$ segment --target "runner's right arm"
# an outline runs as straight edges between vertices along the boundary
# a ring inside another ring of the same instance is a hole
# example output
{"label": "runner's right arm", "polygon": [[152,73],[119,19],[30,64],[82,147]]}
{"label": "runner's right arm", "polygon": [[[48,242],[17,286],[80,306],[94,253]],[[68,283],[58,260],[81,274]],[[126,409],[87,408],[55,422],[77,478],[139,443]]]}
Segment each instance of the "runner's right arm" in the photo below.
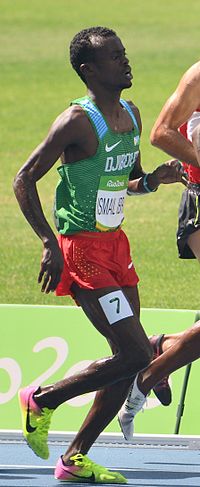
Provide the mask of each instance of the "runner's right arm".
{"label": "runner's right arm", "polygon": [[58,245],[56,236],[51,228],[44,215],[37,190],[37,181],[41,179],[50,169],[61,156],[68,146],[76,146],[78,150],[83,150],[84,143],[88,136],[88,126],[85,122],[86,118],[82,110],[73,107],[68,109],[58,116],[52,125],[46,138],[33,152],[17,174],[14,181],[14,191],[22,212],[35,232],[42,241],[44,246],[40,272],[38,278],[38,283],[43,281],[41,290],[47,293],[55,290],[60,279],[63,267],[63,258]]}

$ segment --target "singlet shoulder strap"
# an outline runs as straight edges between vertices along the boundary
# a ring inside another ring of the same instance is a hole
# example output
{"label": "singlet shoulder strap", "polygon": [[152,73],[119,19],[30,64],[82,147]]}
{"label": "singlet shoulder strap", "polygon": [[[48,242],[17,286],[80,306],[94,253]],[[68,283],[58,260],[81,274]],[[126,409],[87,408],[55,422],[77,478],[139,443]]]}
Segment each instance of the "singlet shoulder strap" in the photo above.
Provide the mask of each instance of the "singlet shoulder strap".
{"label": "singlet shoulder strap", "polygon": [[83,97],[72,101],[71,104],[77,104],[81,106],[84,110],[91,121],[96,131],[99,138],[102,139],[105,134],[108,130],[108,127],[101,113],[98,109],[96,105],[87,97]]}
{"label": "singlet shoulder strap", "polygon": [[128,102],[123,99],[120,99],[120,103],[124,106],[130,115],[134,123],[134,124],[139,131],[139,129],[138,124],[135,116]]}

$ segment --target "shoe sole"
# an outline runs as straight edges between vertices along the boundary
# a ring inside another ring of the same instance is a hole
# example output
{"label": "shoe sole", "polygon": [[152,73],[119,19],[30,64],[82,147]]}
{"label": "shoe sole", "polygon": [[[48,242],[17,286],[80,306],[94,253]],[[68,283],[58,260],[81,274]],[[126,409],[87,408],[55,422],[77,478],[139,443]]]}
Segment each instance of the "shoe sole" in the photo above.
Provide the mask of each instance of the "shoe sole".
{"label": "shoe sole", "polygon": [[118,414],[117,418],[121,431],[126,442],[127,441],[129,442],[133,440],[132,436],[129,438],[125,436],[124,431],[121,420],[120,419],[119,415]]}

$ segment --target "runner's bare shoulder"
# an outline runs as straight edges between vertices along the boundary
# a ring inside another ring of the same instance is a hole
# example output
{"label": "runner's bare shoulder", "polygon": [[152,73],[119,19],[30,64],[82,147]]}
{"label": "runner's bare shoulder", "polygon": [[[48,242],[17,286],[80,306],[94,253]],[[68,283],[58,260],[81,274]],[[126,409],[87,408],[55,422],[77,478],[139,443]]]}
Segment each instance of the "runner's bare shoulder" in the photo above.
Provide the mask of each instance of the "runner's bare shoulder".
{"label": "runner's bare shoulder", "polygon": [[139,109],[131,100],[127,100],[127,102],[132,110],[136,118],[140,131],[140,133],[142,129],[142,125],[141,118]]}

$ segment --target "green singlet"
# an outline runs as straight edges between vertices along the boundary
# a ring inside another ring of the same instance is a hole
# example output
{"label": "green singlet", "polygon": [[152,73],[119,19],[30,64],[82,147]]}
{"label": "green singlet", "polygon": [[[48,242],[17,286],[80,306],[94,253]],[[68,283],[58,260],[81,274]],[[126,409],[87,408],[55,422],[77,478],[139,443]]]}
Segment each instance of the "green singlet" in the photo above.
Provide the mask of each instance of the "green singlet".
{"label": "green singlet", "polygon": [[140,136],[138,126],[134,115],[128,103],[124,100],[120,99],[121,105],[127,110],[133,121],[133,128],[130,132],[120,133],[116,133],[110,128],[102,114],[94,103],[87,97],[74,100],[71,104],[78,104],[83,108],[93,127],[98,141],[98,147],[95,155],[77,162],[62,165],[57,169],[61,178],[56,188],[54,215],[57,229],[60,234],[67,235],[85,231],[96,232],[113,231],[119,228],[124,218],[123,210],[125,197],[127,193],[129,175],[133,168],[139,152],[139,148]]}

